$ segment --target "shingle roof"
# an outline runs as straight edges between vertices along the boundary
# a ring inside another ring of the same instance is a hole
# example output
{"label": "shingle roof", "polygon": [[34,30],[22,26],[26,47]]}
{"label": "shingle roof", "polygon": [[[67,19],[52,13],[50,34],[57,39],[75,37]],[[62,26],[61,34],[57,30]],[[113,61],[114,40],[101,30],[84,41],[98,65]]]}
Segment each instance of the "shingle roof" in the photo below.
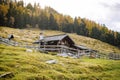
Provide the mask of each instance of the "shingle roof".
{"label": "shingle roof", "polygon": [[[64,39],[65,37],[69,37],[69,38],[72,44],[73,43],[74,45],[74,41],[66,34],[59,34],[61,35],[48,36],[43,39],[43,40],[47,42],[52,41],[58,41]],[[33,42],[35,43],[39,43],[39,39],[38,41]]]}
{"label": "shingle roof", "polygon": [[82,49],[87,50],[90,49],[86,47],[81,45],[73,45],[76,47]]}
{"label": "shingle roof", "polygon": [[44,40],[45,41],[54,41],[61,40],[67,36],[69,35],[66,34],[60,34],[62,35],[57,35],[45,37]]}

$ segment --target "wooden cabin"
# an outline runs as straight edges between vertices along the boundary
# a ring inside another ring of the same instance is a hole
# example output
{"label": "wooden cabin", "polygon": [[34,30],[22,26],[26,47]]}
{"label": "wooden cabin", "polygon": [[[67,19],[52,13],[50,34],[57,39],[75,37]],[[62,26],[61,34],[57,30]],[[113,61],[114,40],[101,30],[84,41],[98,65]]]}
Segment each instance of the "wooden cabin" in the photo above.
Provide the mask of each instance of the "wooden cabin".
{"label": "wooden cabin", "polygon": [[73,40],[66,34],[60,34],[62,35],[57,35],[44,37],[44,39],[34,42],[35,43],[40,43],[41,45],[45,44],[46,45],[64,45],[70,47],[75,44]]}
{"label": "wooden cabin", "polygon": [[88,52],[92,50],[84,46],[79,46],[74,44],[76,43],[66,34],[59,34],[61,35],[57,35],[44,37],[44,39],[34,42],[35,44],[39,44],[39,48],[46,51],[56,51],[61,52],[76,53],[86,53],[87,50]]}

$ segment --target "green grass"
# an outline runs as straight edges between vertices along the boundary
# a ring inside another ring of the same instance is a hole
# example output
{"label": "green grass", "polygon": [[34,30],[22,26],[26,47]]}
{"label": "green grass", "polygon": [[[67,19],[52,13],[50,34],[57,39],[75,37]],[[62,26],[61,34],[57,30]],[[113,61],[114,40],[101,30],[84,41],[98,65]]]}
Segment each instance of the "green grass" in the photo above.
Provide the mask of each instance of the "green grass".
{"label": "green grass", "polygon": [[[0,80],[119,80],[120,78],[120,61],[109,60],[101,59],[79,59],[65,58],[50,54],[48,54],[37,52],[29,53],[23,48],[8,46],[0,44],[0,74],[3,74],[7,72],[11,72],[15,75],[11,78],[1,78]],[[54,59],[58,61],[58,63],[56,64],[47,64],[46,61],[53,59]]]}

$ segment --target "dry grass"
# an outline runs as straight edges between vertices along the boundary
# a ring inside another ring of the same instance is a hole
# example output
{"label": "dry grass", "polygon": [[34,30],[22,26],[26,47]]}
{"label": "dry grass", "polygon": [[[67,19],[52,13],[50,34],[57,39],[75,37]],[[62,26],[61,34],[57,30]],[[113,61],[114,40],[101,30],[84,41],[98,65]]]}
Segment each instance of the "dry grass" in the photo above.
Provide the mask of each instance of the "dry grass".
{"label": "dry grass", "polygon": [[73,39],[76,43],[77,44],[83,45],[93,49],[97,50],[101,53],[112,53],[110,52],[120,53],[120,49],[107,43],[103,42],[99,40],[87,37],[83,36],[80,36],[75,34],[69,34]]}
{"label": "dry grass", "polygon": [[[45,36],[49,36],[61,34],[66,34],[63,32],[57,31],[47,30],[43,30],[45,31],[38,29],[16,29],[5,27],[0,27],[0,36],[5,37],[5,39],[8,35],[9,34],[14,34],[15,38],[13,39],[19,42],[26,42],[30,43],[34,42],[34,41],[39,39],[38,36],[39,38],[39,33],[42,32],[43,32]],[[100,41],[98,40],[83,36],[79,36],[81,35],[67,33],[75,42],[76,44],[81,45],[88,46],[86,47],[91,48],[97,50],[101,53],[108,53],[113,52],[120,53],[120,49],[119,49],[116,47]]]}

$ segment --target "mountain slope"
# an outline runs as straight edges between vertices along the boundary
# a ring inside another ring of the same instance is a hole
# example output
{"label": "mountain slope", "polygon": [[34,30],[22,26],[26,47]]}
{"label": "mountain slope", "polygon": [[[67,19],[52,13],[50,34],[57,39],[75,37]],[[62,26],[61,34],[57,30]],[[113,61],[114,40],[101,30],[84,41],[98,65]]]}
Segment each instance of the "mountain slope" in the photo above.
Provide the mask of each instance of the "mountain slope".
{"label": "mountain slope", "polygon": [[17,0],[1,0],[0,3],[0,26],[5,26],[17,28],[31,28],[29,27],[35,28],[39,28],[45,30],[56,30],[71,33],[75,33],[79,35],[83,35],[85,36],[94,38],[108,43],[115,46],[120,47],[120,33],[118,32],[113,31],[107,28],[104,23],[96,23],[96,22],[85,18],[77,17],[73,18],[69,15],[65,15],[58,12],[52,8],[50,7],[45,7],[43,10],[38,3],[34,3],[33,7],[31,3],[30,3],[26,5],[23,0],[15,1]]}
{"label": "mountain slope", "polygon": [[[5,27],[0,27],[0,36],[4,37],[8,38],[6,37],[10,34],[12,34],[16,37],[13,39],[19,42],[23,42],[21,43],[26,42],[33,43],[31,42],[35,42],[34,41],[39,39],[38,36],[39,38],[39,33],[42,32],[43,32],[45,36],[49,36],[59,34],[64,34],[64,32],[57,31],[47,30],[42,31],[44,30],[34,29],[36,28],[32,29],[17,29]],[[116,47],[103,42],[98,40],[87,37],[81,36],[80,35],[67,33],[75,42],[75,43],[79,45],[83,45],[90,48],[97,50],[101,53],[108,53],[113,52],[120,53],[120,50]]]}

